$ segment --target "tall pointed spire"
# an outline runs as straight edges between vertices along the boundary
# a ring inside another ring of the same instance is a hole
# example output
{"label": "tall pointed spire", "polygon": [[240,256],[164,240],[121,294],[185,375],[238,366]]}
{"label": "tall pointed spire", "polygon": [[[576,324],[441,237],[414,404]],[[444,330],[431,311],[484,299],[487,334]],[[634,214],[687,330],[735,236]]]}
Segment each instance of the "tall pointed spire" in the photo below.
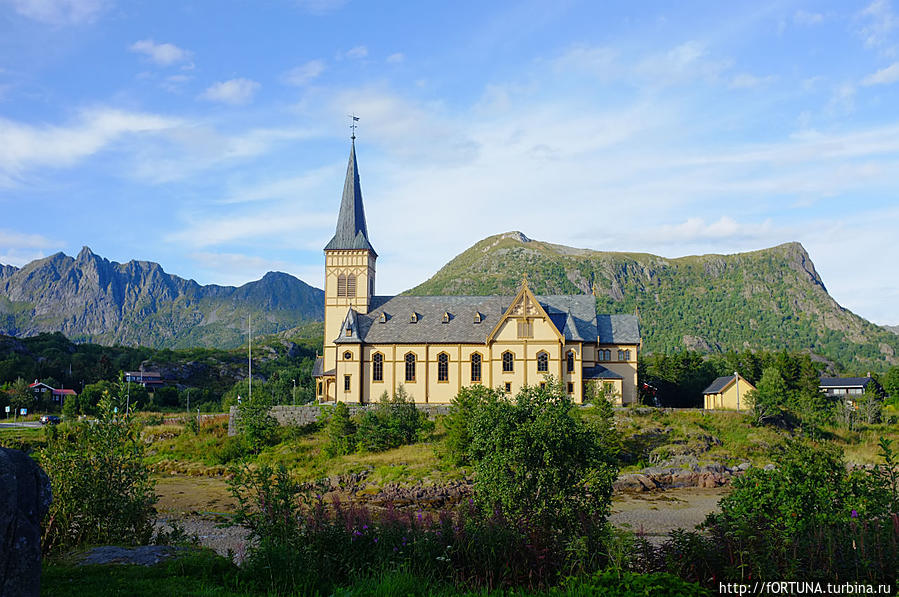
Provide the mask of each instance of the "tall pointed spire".
{"label": "tall pointed spire", "polygon": [[367,249],[377,255],[369,241],[365,217],[355,149],[355,144],[353,138],[335,235],[326,246],[324,250],[347,249]]}

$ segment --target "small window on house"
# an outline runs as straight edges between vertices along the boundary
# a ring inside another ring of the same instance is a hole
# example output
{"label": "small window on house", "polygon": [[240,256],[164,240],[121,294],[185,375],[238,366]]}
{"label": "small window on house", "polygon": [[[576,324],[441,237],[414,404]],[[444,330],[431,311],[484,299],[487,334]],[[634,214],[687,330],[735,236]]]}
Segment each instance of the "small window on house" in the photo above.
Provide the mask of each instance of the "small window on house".
{"label": "small window on house", "polygon": [[568,373],[573,373],[575,369],[575,355],[574,351],[569,351],[566,356],[566,368]]}
{"label": "small window on house", "polygon": [[540,352],[537,356],[537,372],[548,372],[548,354],[545,352]]}
{"label": "small window on house", "polygon": [[514,358],[512,352],[504,352],[502,355],[502,370],[504,373],[513,372],[514,370]]}
{"label": "small window on house", "polygon": [[322,395],[323,386],[322,382],[318,382],[317,385],[317,395],[320,396]]}
{"label": "small window on house", "polygon": [[480,353],[473,353],[471,356],[471,382],[481,382],[481,367],[482,359]]}
{"label": "small window on house", "polygon": [[386,323],[387,319],[386,313],[385,312],[381,312],[379,316],[379,323]]}
{"label": "small window on house", "polygon": [[611,350],[607,349],[604,351],[605,360],[607,361],[611,361]]}
{"label": "small window on house", "polygon": [[450,319],[450,315],[447,311],[443,314],[442,323],[449,323]]}
{"label": "small window on house", "polygon": [[437,358],[438,362],[438,382],[448,382],[448,355],[445,353],[440,353]]}
{"label": "small window on house", "polygon": [[351,274],[347,276],[346,291],[346,295],[349,297],[356,297],[356,279],[355,275]]}
{"label": "small window on house", "polygon": [[574,386],[573,382],[568,382],[567,385],[567,393],[572,394],[574,391]]}
{"label": "small window on house", "polygon": [[374,382],[383,382],[383,355],[380,353],[375,353],[372,358],[372,378]]}
{"label": "small window on house", "polygon": [[349,375],[345,375],[344,378],[344,390],[345,392],[349,392],[351,387],[351,376]]}
{"label": "small window on house", "polygon": [[624,359],[624,351],[619,349],[617,355],[618,361],[623,361]]}
{"label": "small window on house", "polygon": [[343,356],[344,360],[348,360],[352,359],[352,353],[349,351],[348,351],[343,354]]}
{"label": "small window on house", "polygon": [[347,278],[345,274],[339,274],[337,282],[337,297],[343,297],[347,296]]}
{"label": "small window on house", "polygon": [[630,350],[625,350],[624,353],[624,360],[626,361],[630,361],[631,357],[631,355]]}
{"label": "small window on house", "polygon": [[405,382],[414,382],[416,377],[416,359],[415,354],[411,353],[405,354]]}
{"label": "small window on house", "polygon": [[347,337],[351,337],[353,333],[351,327],[347,327],[345,331],[345,336]]}
{"label": "small window on house", "polygon": [[533,326],[531,320],[520,320],[518,323],[518,338],[529,338],[533,337]]}
{"label": "small window on house", "polygon": [[418,319],[418,315],[417,313],[413,311],[410,316],[410,323],[417,323]]}
{"label": "small window on house", "polygon": [[546,382],[540,382],[539,386],[541,390],[546,389]]}
{"label": "small window on house", "polygon": [[506,382],[504,385],[505,392],[511,392],[511,382]]}
{"label": "small window on house", "polygon": [[475,312],[474,317],[474,323],[477,324],[481,323],[482,319],[482,315],[478,312]]}
{"label": "small window on house", "polygon": [[600,349],[601,350],[597,350],[597,360],[600,361],[605,361],[605,354],[604,350]]}

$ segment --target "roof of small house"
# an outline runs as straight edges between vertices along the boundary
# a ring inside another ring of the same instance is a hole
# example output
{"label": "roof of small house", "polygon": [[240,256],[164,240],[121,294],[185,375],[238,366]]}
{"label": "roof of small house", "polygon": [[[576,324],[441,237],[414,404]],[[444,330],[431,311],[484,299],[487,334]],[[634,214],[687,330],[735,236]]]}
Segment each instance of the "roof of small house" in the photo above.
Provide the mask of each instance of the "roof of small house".
{"label": "roof of small house", "polygon": [[821,377],[819,387],[822,388],[865,388],[874,379],[869,376],[867,377]]}
{"label": "roof of small house", "polygon": [[722,391],[736,380],[734,375],[729,375],[716,378],[702,393],[705,394],[716,394]]}

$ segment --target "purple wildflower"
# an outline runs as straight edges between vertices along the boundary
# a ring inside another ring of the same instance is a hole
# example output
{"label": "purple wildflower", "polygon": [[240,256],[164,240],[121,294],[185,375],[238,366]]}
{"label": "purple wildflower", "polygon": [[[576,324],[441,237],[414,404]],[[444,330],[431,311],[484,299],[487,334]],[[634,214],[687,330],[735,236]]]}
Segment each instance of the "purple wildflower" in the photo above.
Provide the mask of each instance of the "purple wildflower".
{"label": "purple wildflower", "polygon": [[854,508],[851,512],[851,518],[858,518],[858,513]]}

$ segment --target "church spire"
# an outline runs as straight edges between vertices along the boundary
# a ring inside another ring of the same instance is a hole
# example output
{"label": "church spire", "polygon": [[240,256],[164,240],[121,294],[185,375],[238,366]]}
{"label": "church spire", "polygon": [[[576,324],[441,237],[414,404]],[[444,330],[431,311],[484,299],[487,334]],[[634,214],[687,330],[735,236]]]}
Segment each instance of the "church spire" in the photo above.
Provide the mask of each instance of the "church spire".
{"label": "church spire", "polygon": [[369,241],[364,211],[355,150],[355,143],[353,138],[335,235],[326,246],[324,250],[349,249],[366,249],[377,255]]}

